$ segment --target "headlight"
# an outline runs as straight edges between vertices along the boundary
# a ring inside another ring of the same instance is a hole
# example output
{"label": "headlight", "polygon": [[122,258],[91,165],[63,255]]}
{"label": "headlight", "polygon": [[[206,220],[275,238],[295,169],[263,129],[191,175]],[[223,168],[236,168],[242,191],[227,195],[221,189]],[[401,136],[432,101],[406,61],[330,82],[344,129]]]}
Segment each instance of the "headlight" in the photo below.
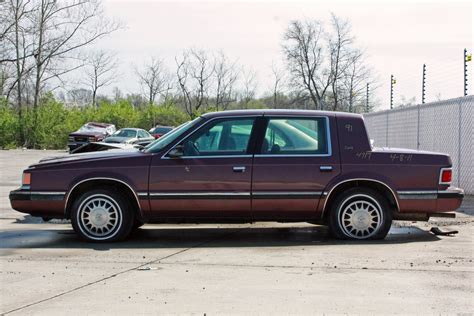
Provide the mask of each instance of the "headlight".
{"label": "headlight", "polygon": [[96,138],[94,137],[90,137],[88,138],[90,142],[95,142],[96,140]]}
{"label": "headlight", "polygon": [[73,136],[69,136],[68,139],[68,141],[72,141],[70,142],[74,141],[74,137]]}

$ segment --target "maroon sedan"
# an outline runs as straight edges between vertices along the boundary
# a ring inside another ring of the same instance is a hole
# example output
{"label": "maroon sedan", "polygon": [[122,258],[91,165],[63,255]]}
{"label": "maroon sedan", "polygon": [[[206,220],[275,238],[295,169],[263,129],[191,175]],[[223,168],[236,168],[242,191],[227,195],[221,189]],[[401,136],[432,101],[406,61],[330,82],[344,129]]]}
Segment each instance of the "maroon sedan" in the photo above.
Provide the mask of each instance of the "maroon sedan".
{"label": "maroon sedan", "polygon": [[348,239],[381,239],[385,237],[393,220],[428,220],[430,216],[441,216],[460,207],[464,190],[451,187],[452,163],[449,155],[420,151],[371,148],[362,116],[354,114],[312,111],[268,110],[251,110],[210,113],[182,125],[141,150],[89,153],[43,160],[24,171],[22,187],[9,193],[13,209],[37,216],[71,219],[74,230],[83,238],[92,241],[112,241],[124,239],[132,230],[145,222],[162,223],[198,222],[203,223],[235,223],[263,221],[296,222],[300,221],[327,224],[334,237]]}
{"label": "maroon sedan", "polygon": [[174,127],[168,126],[162,126],[158,125],[149,130],[149,133],[156,139],[160,138],[161,137],[174,129]]}

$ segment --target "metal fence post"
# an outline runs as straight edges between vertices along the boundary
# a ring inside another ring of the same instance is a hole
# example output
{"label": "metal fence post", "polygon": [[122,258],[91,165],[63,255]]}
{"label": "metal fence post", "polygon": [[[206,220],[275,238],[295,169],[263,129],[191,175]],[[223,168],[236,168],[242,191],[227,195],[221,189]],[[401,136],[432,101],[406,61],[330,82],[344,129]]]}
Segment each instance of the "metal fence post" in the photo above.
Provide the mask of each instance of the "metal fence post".
{"label": "metal fence post", "polygon": [[417,150],[421,149],[420,148],[420,104],[418,104],[417,109]]}
{"label": "metal fence post", "polygon": [[458,162],[457,173],[458,187],[460,187],[461,173],[461,135],[462,131],[461,127],[462,123],[462,100],[459,101],[458,121]]}

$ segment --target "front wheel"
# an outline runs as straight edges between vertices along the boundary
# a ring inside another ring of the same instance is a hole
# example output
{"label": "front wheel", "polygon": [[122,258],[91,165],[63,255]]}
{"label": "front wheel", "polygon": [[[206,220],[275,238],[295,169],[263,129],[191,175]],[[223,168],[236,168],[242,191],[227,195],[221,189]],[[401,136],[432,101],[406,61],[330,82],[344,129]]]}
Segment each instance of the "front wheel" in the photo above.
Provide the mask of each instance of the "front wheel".
{"label": "front wheel", "polygon": [[72,224],[75,231],[82,239],[95,242],[111,242],[125,239],[130,234],[134,221],[134,217],[130,203],[117,192],[113,190],[96,189],[84,193],[73,203],[71,217]]}
{"label": "front wheel", "polygon": [[344,239],[364,240],[369,239],[382,239],[386,237],[391,226],[393,214],[389,204],[386,198],[376,191],[368,188],[353,188],[346,191],[336,198],[330,211],[329,220],[330,229],[335,238]]}

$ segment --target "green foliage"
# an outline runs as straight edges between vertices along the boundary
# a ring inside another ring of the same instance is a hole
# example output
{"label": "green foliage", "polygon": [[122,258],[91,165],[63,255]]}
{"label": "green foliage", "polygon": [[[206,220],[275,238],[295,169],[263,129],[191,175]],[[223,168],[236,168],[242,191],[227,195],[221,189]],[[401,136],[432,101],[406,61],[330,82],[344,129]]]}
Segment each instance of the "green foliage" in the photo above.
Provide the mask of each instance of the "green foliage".
{"label": "green foliage", "polygon": [[157,125],[177,126],[183,123],[190,118],[182,111],[178,109],[175,105],[171,104],[166,104],[161,106],[149,105],[140,112],[140,116],[137,125],[145,129],[149,129]]}
{"label": "green foliage", "polygon": [[18,117],[14,110],[7,104],[6,100],[0,99],[0,149],[7,149],[16,147],[17,143],[17,135],[19,124]]}
{"label": "green foliage", "polygon": [[[148,130],[156,125],[178,126],[189,119],[188,115],[171,103],[160,105],[151,105],[140,108],[133,107],[131,100],[121,99],[115,102],[105,100],[99,103],[98,108],[88,107],[68,107],[54,98],[52,94],[48,94],[41,100],[36,113],[36,125],[33,109],[24,110],[23,122],[27,146],[32,148],[51,149],[66,149],[68,134],[78,129],[84,124],[92,121],[116,124],[117,129],[128,127],[136,127]],[[17,111],[7,104],[6,100],[0,100],[0,148],[5,149],[23,146],[19,141],[19,120]]]}

